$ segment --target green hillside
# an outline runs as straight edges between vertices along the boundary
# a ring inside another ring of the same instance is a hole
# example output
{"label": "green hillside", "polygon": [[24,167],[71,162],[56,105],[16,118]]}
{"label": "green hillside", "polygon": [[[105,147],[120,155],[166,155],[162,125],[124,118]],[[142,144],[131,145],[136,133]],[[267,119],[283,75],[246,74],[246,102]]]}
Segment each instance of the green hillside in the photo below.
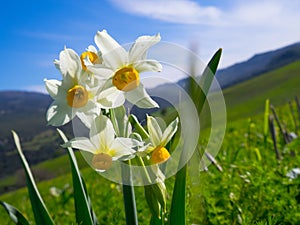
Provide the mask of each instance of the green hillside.
{"label": "green hillside", "polygon": [[227,108],[228,118],[231,121],[243,117],[249,117],[261,113],[264,109],[264,102],[268,97],[273,105],[281,105],[291,100],[296,96],[300,96],[300,90],[299,86],[300,82],[300,61],[297,61],[281,68],[267,73],[260,76],[236,85],[232,87],[225,89],[223,92],[225,99]]}

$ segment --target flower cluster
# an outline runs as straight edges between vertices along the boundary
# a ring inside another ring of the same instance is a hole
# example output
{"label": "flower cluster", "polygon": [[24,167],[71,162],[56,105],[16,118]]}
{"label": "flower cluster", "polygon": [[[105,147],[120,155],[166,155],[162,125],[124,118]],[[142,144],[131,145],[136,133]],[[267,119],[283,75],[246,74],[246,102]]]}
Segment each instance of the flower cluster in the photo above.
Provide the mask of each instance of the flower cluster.
{"label": "flower cluster", "polygon": [[107,171],[112,165],[113,161],[120,160],[126,161],[135,157],[145,158],[146,163],[157,164],[165,161],[171,156],[165,147],[177,131],[178,119],[174,119],[164,130],[153,116],[147,116],[147,128],[144,132],[145,137],[138,133],[130,123],[129,116],[125,114],[124,104],[126,100],[141,108],[153,108],[159,106],[148,94],[141,82],[140,74],[147,71],[158,72],[162,71],[162,66],[157,60],[147,59],[147,52],[149,48],[159,42],[161,38],[159,34],[152,36],[142,36],[136,39],[128,52],[104,30],[95,35],[95,46],[90,45],[80,56],[72,49],[66,48],[60,52],[59,60],[54,61],[62,76],[62,80],[45,80],[46,89],[54,101],[50,106],[47,112],[47,120],[49,125],[56,126],[61,126],[69,122],[76,116],[89,130],[89,137],[77,137],[64,144],[64,147],[72,147],[92,154],[91,165],[98,171]]}

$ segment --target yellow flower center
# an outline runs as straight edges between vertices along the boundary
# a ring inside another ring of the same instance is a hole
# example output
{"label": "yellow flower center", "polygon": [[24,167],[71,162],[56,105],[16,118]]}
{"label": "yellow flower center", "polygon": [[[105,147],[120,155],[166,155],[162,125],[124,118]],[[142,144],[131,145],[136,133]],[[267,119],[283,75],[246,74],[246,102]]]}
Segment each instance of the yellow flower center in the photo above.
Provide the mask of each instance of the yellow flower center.
{"label": "yellow flower center", "polygon": [[92,164],[95,169],[102,170],[107,170],[111,167],[112,163],[112,157],[109,155],[104,153],[94,154],[92,161]]}
{"label": "yellow flower center", "polygon": [[85,64],[84,63],[84,59],[88,57],[92,64],[96,64],[101,63],[99,58],[97,54],[93,52],[87,51],[88,52],[83,52],[80,57],[81,62],[83,70],[88,71],[88,70]]}
{"label": "yellow flower center", "polygon": [[75,85],[74,87],[68,90],[66,100],[67,98],[67,104],[71,107],[75,108],[79,108],[85,106],[88,101],[89,96],[88,92],[84,87],[79,85]]}
{"label": "yellow flower center", "polygon": [[160,146],[156,148],[155,149],[152,153],[151,156],[151,160],[154,164],[161,163],[167,160],[168,158],[169,160],[170,155],[167,149],[163,147],[160,147]]}
{"label": "yellow flower center", "polygon": [[130,91],[134,89],[139,86],[140,80],[139,73],[132,67],[124,67],[120,69],[114,74],[113,81],[112,81],[114,86],[118,89],[122,91],[126,92]]}

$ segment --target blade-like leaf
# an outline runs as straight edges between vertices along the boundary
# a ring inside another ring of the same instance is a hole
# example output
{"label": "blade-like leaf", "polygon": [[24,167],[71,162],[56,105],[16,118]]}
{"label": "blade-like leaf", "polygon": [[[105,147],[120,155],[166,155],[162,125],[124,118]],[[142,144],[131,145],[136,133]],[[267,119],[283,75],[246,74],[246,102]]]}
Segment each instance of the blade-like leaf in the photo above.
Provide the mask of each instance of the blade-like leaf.
{"label": "blade-like leaf", "polygon": [[[67,149],[70,160],[71,166],[74,194],[74,200],[75,204],[76,220],[77,224],[93,225],[97,224],[97,222],[93,220],[92,212],[85,189],[85,187],[78,167],[76,158],[72,149],[72,148],[68,147]],[[68,140],[64,134],[61,130],[57,129],[57,130],[64,142],[68,142]]]}
{"label": "blade-like leaf", "polygon": [[[123,163],[121,166],[122,170],[121,170],[123,182],[124,182],[122,186],[123,194],[123,198],[125,211],[126,225],[138,225],[137,211],[135,197],[134,187],[132,183],[132,173],[131,169],[128,169]],[[128,161],[128,162],[130,166],[130,161]]]}
{"label": "blade-like leaf", "polygon": [[190,95],[192,98],[198,110],[199,114],[201,113],[203,107],[206,100],[206,96],[208,93],[214,78],[216,72],[218,67],[222,52],[222,49],[219,49],[213,56],[207,65],[200,79],[199,83],[197,83],[196,79],[192,73],[192,77],[190,79]]}
{"label": "blade-like leaf", "polygon": [[[190,95],[194,102],[197,108],[199,116],[201,112],[204,104],[206,100],[206,96],[210,88],[220,60],[222,52],[222,49],[219,49],[214,55],[209,62],[202,75],[198,84],[195,79],[191,76],[190,83]],[[186,199],[186,182],[187,164],[180,169],[176,175],[175,180],[169,219],[169,225],[186,225],[186,209],[185,205]],[[185,157],[184,148],[180,160],[183,160]],[[191,62],[191,66],[194,67],[193,62]],[[181,163],[178,164],[181,165]]]}
{"label": "blade-like leaf", "polygon": [[33,211],[36,224],[53,225],[54,225],[54,223],[48,212],[48,211],[39,193],[37,188],[28,163],[22,151],[19,138],[17,134],[13,131],[12,132],[13,136],[17,149],[19,155],[22,162],[23,167],[25,171],[26,176],[27,186],[31,203],[32,209]]}
{"label": "blade-like leaf", "polygon": [[267,143],[267,139],[269,131],[269,121],[270,107],[270,103],[269,99],[266,99],[265,104],[264,120],[263,134],[264,136],[264,144],[266,148]]}
{"label": "blade-like leaf", "polygon": [[150,221],[150,225],[163,225],[163,219],[159,219],[158,217],[154,216],[152,216]]}
{"label": "blade-like leaf", "polygon": [[136,131],[136,132],[140,134],[143,139],[145,139],[149,138],[149,134],[147,132],[142,126],[139,122],[135,115],[131,114],[130,113],[129,120],[130,122]]}
{"label": "blade-like leaf", "polygon": [[185,208],[186,183],[186,177],[187,165],[184,166],[184,167],[180,169],[176,175],[175,180],[172,199],[170,212],[169,223],[171,225],[185,225],[186,223],[186,218],[185,220],[186,215]]}
{"label": "blade-like leaf", "polygon": [[0,205],[2,205],[12,220],[16,225],[29,225],[29,223],[25,217],[24,217],[20,211],[13,206],[5,202],[1,201],[0,200]]}

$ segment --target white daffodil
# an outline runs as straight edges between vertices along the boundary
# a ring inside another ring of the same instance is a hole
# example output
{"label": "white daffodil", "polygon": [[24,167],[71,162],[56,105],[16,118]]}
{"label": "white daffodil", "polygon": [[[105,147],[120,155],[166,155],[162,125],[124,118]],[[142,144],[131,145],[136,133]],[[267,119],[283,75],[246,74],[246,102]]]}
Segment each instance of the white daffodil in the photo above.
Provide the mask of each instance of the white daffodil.
{"label": "white daffodil", "polygon": [[154,36],[142,36],[137,39],[128,52],[122,47],[104,30],[101,32],[97,32],[95,39],[95,43],[102,53],[102,64],[93,64],[86,62],[87,69],[93,73],[100,79],[108,80],[109,85],[112,87],[111,91],[116,93],[117,91],[119,97],[123,95],[122,101],[125,101],[125,99],[141,108],[148,108],[159,107],[157,103],[151,99],[140,81],[140,73],[148,71],[157,72],[162,71],[162,66],[158,61],[154,60],[146,59],[147,50],[152,46],[160,41],[160,35],[158,34]]}
{"label": "white daffodil", "polygon": [[59,126],[63,125],[67,123],[74,118],[75,114],[88,126],[91,121],[96,115],[100,113],[100,105],[95,101],[96,89],[91,87],[85,82],[86,80],[82,75],[82,68],[79,56],[77,54],[74,50],[65,48],[60,54],[60,59],[55,62],[56,65],[62,73],[63,81],[53,80],[49,80],[45,79],[45,83],[47,91],[54,100],[50,106],[47,112],[47,120],[49,124],[55,126]]}
{"label": "white daffodil", "polygon": [[147,153],[151,153],[151,160],[153,164],[161,163],[167,160],[170,156],[169,152],[168,151],[165,147],[167,144],[169,142],[176,132],[178,128],[178,121],[179,123],[178,117],[173,121],[163,130],[155,118],[151,116],[147,116],[147,124],[150,142],[151,142],[150,146],[148,147],[146,151]]}
{"label": "white daffodil", "polygon": [[135,147],[141,144],[132,138],[115,137],[115,132],[112,123],[109,118],[103,115],[99,115],[95,120],[91,127],[90,132],[90,138],[83,137],[79,137],[71,140],[62,146],[67,147],[71,147],[76,148],[83,151],[89,152],[93,154],[92,162],[92,166],[97,170],[101,172],[107,170],[112,166],[112,162],[122,158],[122,160],[126,160],[133,157],[135,153],[134,147]]}

